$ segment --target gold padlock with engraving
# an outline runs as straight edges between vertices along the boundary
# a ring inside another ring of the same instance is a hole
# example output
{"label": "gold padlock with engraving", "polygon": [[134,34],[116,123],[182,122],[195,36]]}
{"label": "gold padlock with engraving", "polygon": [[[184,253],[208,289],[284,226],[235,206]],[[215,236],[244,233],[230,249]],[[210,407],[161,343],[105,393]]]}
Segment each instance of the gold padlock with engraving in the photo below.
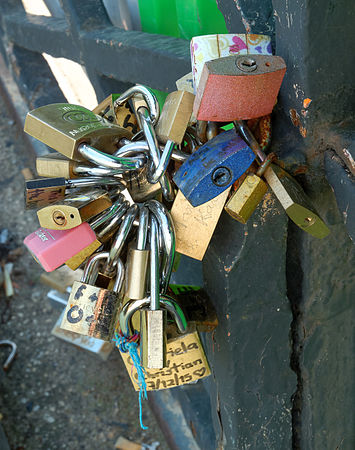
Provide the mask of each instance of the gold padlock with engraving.
{"label": "gold padlock with engraving", "polygon": [[70,159],[81,161],[85,159],[80,153],[78,148],[82,142],[110,154],[114,153],[117,149],[117,145],[120,139],[124,137],[130,138],[132,134],[129,130],[111,123],[82,106],[62,103],[43,106],[29,112],[26,117],[24,131]]}
{"label": "gold padlock with engraving", "polygon": [[191,257],[195,259],[202,260],[207,249],[224,206],[230,190],[230,187],[216,197],[209,201],[197,207],[193,207],[190,203],[184,196],[180,190],[178,192],[172,207],[171,213],[175,228],[176,234],[176,251]]}

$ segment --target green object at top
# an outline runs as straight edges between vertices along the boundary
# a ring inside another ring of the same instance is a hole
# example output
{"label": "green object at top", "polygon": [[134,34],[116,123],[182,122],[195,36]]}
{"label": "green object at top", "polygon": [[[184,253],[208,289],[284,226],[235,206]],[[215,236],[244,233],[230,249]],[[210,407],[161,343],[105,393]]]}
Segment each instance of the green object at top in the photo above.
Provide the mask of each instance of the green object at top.
{"label": "green object at top", "polygon": [[[150,88],[156,96],[160,107],[160,111],[162,109],[165,102],[166,98],[168,94],[169,93],[158,90]],[[113,103],[121,94],[112,94]]]}
{"label": "green object at top", "polygon": [[141,21],[142,31],[150,33],[160,34],[178,37],[185,39],[190,39],[194,36],[209,34],[228,33],[223,16],[217,7],[216,0],[139,0],[139,6]]}

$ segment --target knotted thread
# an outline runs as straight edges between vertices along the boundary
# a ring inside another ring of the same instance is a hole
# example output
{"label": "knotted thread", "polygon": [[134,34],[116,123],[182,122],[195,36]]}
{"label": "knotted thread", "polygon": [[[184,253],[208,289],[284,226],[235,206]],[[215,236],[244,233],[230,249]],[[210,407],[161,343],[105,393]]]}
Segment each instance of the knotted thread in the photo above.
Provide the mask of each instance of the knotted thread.
{"label": "knotted thread", "polygon": [[139,333],[136,332],[135,334],[129,337],[122,336],[115,332],[115,336],[113,339],[116,345],[122,353],[127,353],[128,351],[138,375],[139,397],[139,413],[140,425],[143,430],[149,429],[144,425],[142,419],[142,398],[147,399],[146,385],[145,376],[145,371],[141,363],[140,357],[138,353],[138,346],[137,342],[139,339]]}

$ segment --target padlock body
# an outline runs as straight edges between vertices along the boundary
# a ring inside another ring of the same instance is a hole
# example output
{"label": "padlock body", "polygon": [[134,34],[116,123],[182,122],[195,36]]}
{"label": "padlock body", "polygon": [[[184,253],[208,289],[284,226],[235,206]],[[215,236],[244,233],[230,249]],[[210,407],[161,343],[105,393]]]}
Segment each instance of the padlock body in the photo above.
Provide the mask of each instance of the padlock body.
{"label": "padlock body", "polygon": [[117,144],[118,140],[124,137],[130,138],[131,134],[128,130],[111,123],[82,106],[63,103],[58,103],[40,107],[28,113],[26,117],[24,131],[69,158],[80,161],[85,159],[77,152],[78,145],[84,142],[94,147],[107,153],[112,153],[117,150]]}
{"label": "padlock body", "polygon": [[267,182],[280,202],[286,213],[295,224],[308,233],[320,239],[326,237],[330,231],[323,221],[316,212],[314,207],[302,188],[287,172],[277,165],[272,164],[265,171],[264,176]]}
{"label": "padlock body", "polygon": [[111,206],[112,202],[107,193],[101,190],[90,191],[90,193],[77,196],[73,200],[69,197],[63,202],[50,205],[39,210],[37,213],[40,225],[45,228],[60,230],[67,230],[78,226]]}
{"label": "padlock body", "polygon": [[267,184],[258,176],[254,174],[248,174],[237,190],[231,196],[224,208],[227,213],[236,220],[244,224],[245,224],[265,195],[268,189]]}
{"label": "padlock body", "polygon": [[62,177],[66,179],[77,178],[78,176],[73,172],[76,162],[71,160],[67,158],[61,154],[56,152],[57,153],[51,153],[42,157],[36,157],[36,170],[38,175],[42,177]]}
{"label": "padlock body", "polygon": [[167,314],[166,310],[154,310],[142,309],[140,312],[140,328],[141,338],[140,352],[142,365],[147,368],[154,369],[159,369],[165,367],[166,363],[166,328]]}
{"label": "padlock body", "polygon": [[[188,158],[175,174],[174,180],[177,185],[189,202],[195,207],[207,202],[220,194],[233,184],[251,165],[255,158],[254,153],[240,137],[236,134],[234,130],[230,130],[220,134],[203,145]],[[224,179],[219,179],[218,176],[219,171],[226,174]]]}
{"label": "padlock body", "polygon": [[87,222],[79,226],[69,230],[52,230],[40,228],[25,238],[24,243],[38,263],[42,266],[45,271],[50,272],[59,267],[76,254],[96,240],[96,235]]}
{"label": "padlock body", "polygon": [[65,179],[61,177],[57,178],[47,178],[41,179],[29,180],[25,182],[25,203],[26,209],[34,209],[46,206],[55,203],[64,199],[65,195]]}
{"label": "padlock body", "polygon": [[147,271],[149,255],[149,250],[141,250],[130,248],[128,252],[126,267],[126,296],[130,299],[143,299],[146,295],[146,287]]}
{"label": "padlock body", "polygon": [[230,189],[228,189],[208,202],[194,208],[179,190],[173,204],[171,214],[174,224],[176,235],[176,251],[190,257],[201,261],[203,258],[213,234],[226,201]]}
{"label": "padlock body", "polygon": [[158,138],[161,142],[165,143],[169,140],[177,144],[181,143],[185,134],[187,126],[190,120],[195,96],[191,93],[186,91],[174,91],[168,95],[165,102],[158,122],[156,128],[156,133]]}
{"label": "padlock body", "polygon": [[72,290],[63,317],[61,328],[66,330],[107,341],[111,340],[115,330],[119,303],[119,298],[118,294],[112,291],[76,281],[73,285]]}
{"label": "padlock body", "polygon": [[[221,122],[257,118],[271,113],[276,101],[279,90],[286,70],[286,66],[283,59],[277,56],[257,55],[248,55],[244,56],[230,56],[207,62],[204,66],[196,94],[193,111],[198,120],[207,120]],[[255,61],[256,69],[252,72],[245,72],[237,67],[239,61]]]}
{"label": "padlock body", "polygon": [[80,251],[65,262],[65,265],[69,267],[70,269],[74,271],[90,256],[103,244],[97,239],[96,240]]}

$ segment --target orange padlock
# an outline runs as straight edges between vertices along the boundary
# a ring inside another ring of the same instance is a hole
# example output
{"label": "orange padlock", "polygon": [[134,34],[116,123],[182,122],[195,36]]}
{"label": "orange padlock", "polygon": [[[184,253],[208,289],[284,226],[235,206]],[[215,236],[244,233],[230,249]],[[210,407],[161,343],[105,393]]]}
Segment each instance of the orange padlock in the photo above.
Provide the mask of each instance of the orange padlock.
{"label": "orange padlock", "polygon": [[198,120],[225,122],[250,119],[260,117],[271,113],[276,101],[277,97],[286,69],[286,65],[282,57],[267,55],[239,55],[225,57],[209,61],[205,63],[197,90],[193,111]]}

